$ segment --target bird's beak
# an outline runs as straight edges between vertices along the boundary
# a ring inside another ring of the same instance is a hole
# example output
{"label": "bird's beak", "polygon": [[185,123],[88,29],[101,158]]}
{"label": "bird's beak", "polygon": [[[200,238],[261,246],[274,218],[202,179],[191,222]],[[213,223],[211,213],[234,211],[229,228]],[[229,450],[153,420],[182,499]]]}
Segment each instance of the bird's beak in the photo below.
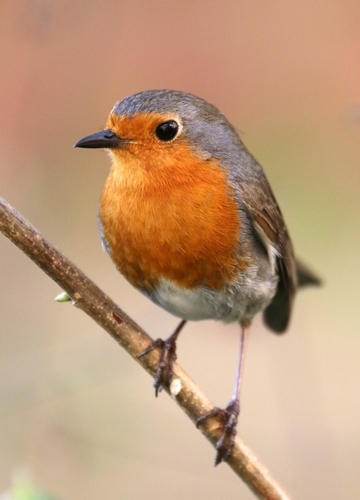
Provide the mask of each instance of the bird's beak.
{"label": "bird's beak", "polygon": [[81,139],[74,144],[74,147],[85,148],[118,148],[129,141],[119,138],[111,129],[106,129],[104,130],[85,137]]}

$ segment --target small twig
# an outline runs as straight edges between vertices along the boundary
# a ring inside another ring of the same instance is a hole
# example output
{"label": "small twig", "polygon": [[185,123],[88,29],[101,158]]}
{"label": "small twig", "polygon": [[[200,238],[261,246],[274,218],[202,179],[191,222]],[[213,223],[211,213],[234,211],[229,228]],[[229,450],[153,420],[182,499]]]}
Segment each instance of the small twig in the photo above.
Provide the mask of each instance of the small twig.
{"label": "small twig", "polygon": [[[48,241],[25,219],[0,197],[0,231],[6,236],[17,246],[62,288],[70,297],[73,304],[91,317],[115,339],[150,375],[154,376],[159,358],[159,351],[155,350],[147,356],[138,359],[137,355],[153,340],[137,325],[106,295],[73,264]],[[232,455],[227,462],[237,475],[241,477],[258,498],[269,500],[289,500],[289,498],[264,467],[242,441],[237,437]],[[194,423],[199,416],[209,411],[214,406],[180,367],[177,363],[174,368],[174,376],[178,392],[173,392],[173,398]],[[201,431],[214,446],[220,435],[219,423],[215,419],[210,419]]]}

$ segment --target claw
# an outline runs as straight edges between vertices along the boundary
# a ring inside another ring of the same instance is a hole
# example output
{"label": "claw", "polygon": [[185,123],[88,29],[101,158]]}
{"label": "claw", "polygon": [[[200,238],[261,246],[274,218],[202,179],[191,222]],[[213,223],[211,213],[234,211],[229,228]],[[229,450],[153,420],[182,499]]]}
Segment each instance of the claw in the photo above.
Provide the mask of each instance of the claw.
{"label": "claw", "polygon": [[138,358],[145,356],[156,348],[161,348],[161,354],[154,380],[153,385],[155,389],[155,394],[156,398],[160,392],[165,384],[169,385],[173,375],[174,364],[177,358],[176,351],[176,340],[182,329],[186,323],[186,320],[182,320],[172,335],[165,341],[159,338],[154,341],[138,355]]}
{"label": "claw", "polygon": [[176,354],[176,341],[171,337],[165,341],[161,339],[157,339],[153,342],[138,355],[138,358],[142,357],[146,355],[152,351],[157,348],[161,348],[161,354],[156,373],[154,379],[153,386],[155,389],[155,396],[157,397],[159,392],[161,392],[164,383],[169,384],[170,381],[173,375],[173,367],[177,357]]}
{"label": "claw", "polygon": [[153,350],[159,347],[162,348],[164,343],[165,342],[161,339],[159,338],[154,341],[137,356],[139,358],[140,358],[146,355],[152,351]]}
{"label": "claw", "polygon": [[203,422],[209,418],[216,417],[220,422],[223,428],[222,434],[216,444],[217,453],[214,462],[215,466],[219,464],[223,461],[225,462],[230,456],[232,452],[237,431],[237,425],[240,408],[239,401],[238,398],[231,400],[227,407],[223,409],[215,407],[207,413],[199,417],[196,422],[196,427],[199,427]]}

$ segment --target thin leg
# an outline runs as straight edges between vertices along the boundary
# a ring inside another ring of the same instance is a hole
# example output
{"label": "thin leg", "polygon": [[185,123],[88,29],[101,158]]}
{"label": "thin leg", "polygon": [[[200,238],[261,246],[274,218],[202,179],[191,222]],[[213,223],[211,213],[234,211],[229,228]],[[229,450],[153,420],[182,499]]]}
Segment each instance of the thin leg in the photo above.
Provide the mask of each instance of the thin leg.
{"label": "thin leg", "polygon": [[236,377],[234,387],[234,391],[232,399],[236,399],[240,400],[240,395],[241,383],[243,371],[245,355],[246,342],[247,336],[247,331],[249,326],[249,324],[241,325],[241,330],[240,343],[238,360],[236,373]]}
{"label": "thin leg", "polygon": [[227,460],[231,454],[233,447],[237,429],[238,416],[240,411],[240,392],[245,353],[246,336],[249,325],[249,323],[242,323],[241,328],[240,345],[233,396],[227,407],[223,409],[216,407],[209,412],[201,416],[197,420],[196,425],[197,427],[209,418],[216,417],[221,423],[223,427],[223,432],[216,445],[217,453],[215,459],[215,466],[222,462]]}
{"label": "thin leg", "polygon": [[153,385],[155,389],[156,398],[161,390],[164,383],[169,384],[173,375],[173,367],[177,358],[176,351],[176,341],[181,331],[186,323],[186,320],[182,320],[177,327],[171,336],[167,339],[165,341],[159,338],[154,341],[144,350],[137,356],[139,358],[148,354],[156,348],[161,348],[162,351],[154,379]]}

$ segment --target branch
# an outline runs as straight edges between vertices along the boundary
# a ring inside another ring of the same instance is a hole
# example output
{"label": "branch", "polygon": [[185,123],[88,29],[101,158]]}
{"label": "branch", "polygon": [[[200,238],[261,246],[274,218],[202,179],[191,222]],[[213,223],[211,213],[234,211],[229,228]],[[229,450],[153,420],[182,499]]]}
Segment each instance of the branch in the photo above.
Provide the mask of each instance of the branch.
{"label": "branch", "polygon": [[[114,338],[151,376],[155,374],[160,353],[156,349],[144,358],[136,358],[152,340],[148,335],[70,261],[63,255],[48,241],[25,219],[7,203],[4,199],[0,198],[0,231],[30,258],[68,294],[74,305],[85,312]],[[258,498],[268,500],[290,500],[289,498],[245,444],[237,435],[233,452],[227,463],[233,470],[248,486]],[[194,423],[198,417],[213,408],[212,404],[177,363],[174,368],[174,381],[171,385],[173,398]],[[210,442],[215,445],[221,434],[219,423],[214,419],[210,419],[202,427],[201,431]],[[165,388],[166,392],[170,394],[170,390]]]}

